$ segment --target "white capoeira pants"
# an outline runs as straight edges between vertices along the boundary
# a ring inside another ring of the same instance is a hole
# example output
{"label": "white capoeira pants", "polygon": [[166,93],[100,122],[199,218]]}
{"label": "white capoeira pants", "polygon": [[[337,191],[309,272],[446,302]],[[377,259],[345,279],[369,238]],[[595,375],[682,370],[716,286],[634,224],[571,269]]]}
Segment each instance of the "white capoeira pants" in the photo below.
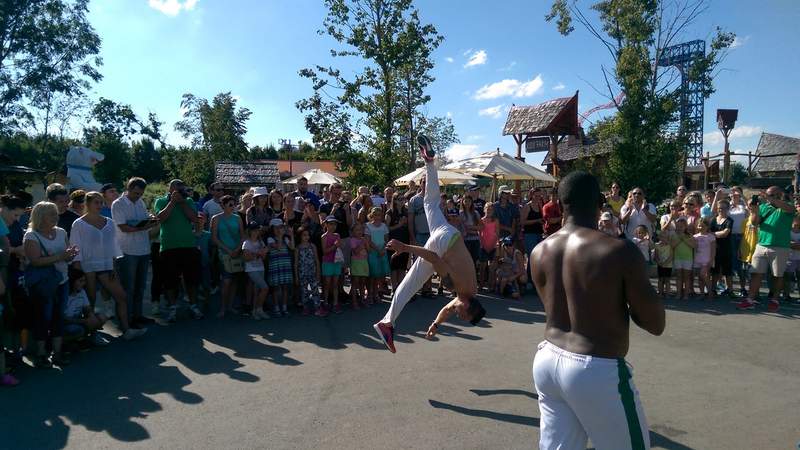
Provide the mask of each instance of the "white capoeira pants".
{"label": "white capoeira pants", "polygon": [[589,438],[597,450],[631,450],[650,449],[650,444],[647,422],[641,405],[638,392],[633,382],[631,369],[624,359],[600,358],[566,351],[547,341],[540,343],[533,364],[533,374],[540,412],[540,450],[585,450]]}
{"label": "white capoeira pants", "polygon": [[[447,252],[453,239],[459,235],[459,231],[448,223],[440,207],[441,202],[437,170],[432,162],[426,162],[426,187],[424,197],[424,209],[430,232],[430,236],[423,247],[432,251],[441,257]],[[382,322],[394,325],[401,311],[416,293],[421,289],[424,284],[435,272],[433,264],[418,256],[394,293],[391,305]]]}

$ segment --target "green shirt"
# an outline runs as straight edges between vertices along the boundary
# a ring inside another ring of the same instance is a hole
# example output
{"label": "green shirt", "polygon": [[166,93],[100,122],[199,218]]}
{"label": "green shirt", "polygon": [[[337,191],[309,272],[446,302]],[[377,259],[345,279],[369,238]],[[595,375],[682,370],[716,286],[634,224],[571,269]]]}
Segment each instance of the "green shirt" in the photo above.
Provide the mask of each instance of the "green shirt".
{"label": "green shirt", "polygon": [[[185,216],[181,205],[175,205],[170,216],[166,220],[161,222],[160,235],[161,245],[159,250],[163,251],[176,248],[192,248],[196,246],[196,240],[193,229],[193,223]],[[157,215],[165,208],[169,202],[169,193],[166,196],[156,199],[154,203],[154,210]],[[194,202],[191,198],[187,198],[186,201],[191,209],[196,211]]]}
{"label": "green shirt", "polygon": [[790,248],[792,222],[794,214],[786,212],[767,203],[760,204],[759,214],[760,219],[758,244],[765,247]]}
{"label": "green shirt", "polygon": [[675,245],[673,256],[675,261],[693,261],[693,250],[691,246],[686,243],[694,238],[684,235],[682,239],[680,235],[673,235],[674,246]]}

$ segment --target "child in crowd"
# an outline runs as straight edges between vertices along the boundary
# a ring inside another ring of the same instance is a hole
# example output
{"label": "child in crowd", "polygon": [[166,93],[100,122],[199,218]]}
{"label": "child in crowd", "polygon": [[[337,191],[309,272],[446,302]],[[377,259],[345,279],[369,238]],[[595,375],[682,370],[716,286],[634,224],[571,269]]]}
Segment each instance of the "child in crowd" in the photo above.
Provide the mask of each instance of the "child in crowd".
{"label": "child in crowd", "polygon": [[326,302],[332,297],[333,311],[338,314],[342,312],[339,302],[339,296],[338,281],[341,274],[341,263],[337,257],[337,253],[342,243],[340,237],[336,231],[338,220],[333,216],[327,216],[324,221],[326,230],[322,237],[322,251],[323,255],[322,260],[323,294],[322,303]]}
{"label": "child in crowd", "polygon": [[797,285],[800,289],[800,277],[797,276],[800,274],[800,216],[796,215],[793,220],[790,235],[790,246],[791,250],[788,262],[784,274],[784,296],[786,301],[790,301],[793,284],[797,283]]}
{"label": "child in crowd", "polygon": [[273,316],[278,317],[289,317],[288,304],[289,288],[293,283],[293,270],[290,252],[294,252],[294,244],[292,236],[286,234],[286,228],[283,221],[279,218],[275,218],[270,221],[270,236],[267,241],[269,250],[268,255],[268,280],[273,292]]}
{"label": "child in crowd", "polygon": [[367,218],[371,221],[366,226],[367,233],[369,238],[367,242],[369,249],[369,253],[368,257],[370,281],[369,296],[368,304],[377,303],[381,301],[381,293],[385,288],[385,281],[390,272],[388,258],[386,254],[386,244],[389,239],[389,231],[388,227],[384,222],[384,215],[381,207],[374,207]]}
{"label": "child in crowd", "polygon": [[693,253],[697,244],[689,233],[688,224],[685,217],[679,217],[675,223],[675,232],[672,236],[673,260],[673,268],[676,274],[678,297],[682,300],[688,300],[689,295],[693,295],[693,288],[690,279],[690,275],[692,271],[694,257]]}
{"label": "child in crowd", "polygon": [[212,278],[211,271],[211,232],[208,230],[204,230],[202,226],[196,226],[195,231],[196,245],[200,252],[201,278],[200,292],[203,297],[203,310],[208,309],[211,293],[211,282]]}
{"label": "child in crowd", "polygon": [[495,287],[495,276],[491,275],[495,273],[496,269],[495,261],[496,257],[496,251],[498,240],[498,221],[494,214],[494,203],[487,203],[485,206],[485,212],[484,217],[480,220],[483,224],[483,228],[480,232],[480,239],[481,247],[479,253],[478,282],[480,289],[494,291]]}
{"label": "child in crowd", "polygon": [[652,261],[651,254],[653,247],[653,243],[650,238],[649,231],[647,227],[643,225],[639,225],[635,230],[635,235],[632,241],[637,247],[641,253],[644,258],[645,262],[649,265]]}
{"label": "child in crowd", "polygon": [[598,222],[598,230],[608,235],[616,238],[620,237],[620,229],[615,217],[611,213],[606,211],[607,212],[602,212],[600,218]]}
{"label": "child in crowd", "polygon": [[[353,309],[360,309],[361,304],[365,302],[366,294],[367,282],[369,274],[368,253],[368,239],[364,235],[364,226],[360,223],[354,223],[351,232],[350,240],[351,256],[350,272],[351,280],[351,300]],[[369,295],[372,296],[372,290],[370,289]]]}
{"label": "child in crowd", "polygon": [[295,252],[295,285],[299,288],[301,301],[303,305],[302,315],[306,316],[310,315],[313,309],[315,316],[325,317],[328,313],[320,303],[319,289],[320,267],[318,253],[316,246],[311,241],[311,234],[309,229],[302,227],[298,229],[299,243],[296,247]]}
{"label": "child in crowd", "polygon": [[715,296],[715,291],[710,274],[710,270],[715,260],[716,242],[716,238],[714,234],[709,231],[710,225],[707,219],[703,219],[698,222],[697,227],[697,232],[693,237],[696,243],[696,248],[694,256],[694,268],[699,271],[699,276],[698,281],[701,295],[704,295],[706,299]]}
{"label": "child in crowd", "polygon": [[[66,336],[81,338],[102,328],[108,319],[104,314],[95,314],[91,306],[85,289],[86,281],[86,276],[83,271],[71,266],[68,271],[70,292],[66,302],[63,306],[64,328],[64,332]],[[96,338],[93,342],[99,345],[108,345],[107,341]]]}
{"label": "child in crowd", "polygon": [[[525,257],[523,252],[514,246],[513,240],[509,237],[505,237],[500,242],[500,247],[497,259],[502,261],[506,258],[511,259],[511,270],[506,276],[513,278],[515,291],[521,295],[527,282],[527,277],[525,267]],[[502,294],[504,290],[501,282],[499,290]],[[500,267],[497,272],[500,273],[501,269]],[[502,278],[498,275],[498,281]],[[518,296],[513,298],[518,298]]]}
{"label": "child in crowd", "polygon": [[508,256],[498,258],[498,266],[496,274],[498,290],[501,295],[505,297],[510,297],[517,300],[520,296],[516,273],[513,264],[513,258]]}
{"label": "child in crowd", "polygon": [[245,262],[245,271],[253,287],[251,291],[255,294],[255,300],[253,308],[252,317],[257,321],[264,319],[268,319],[269,315],[264,312],[263,307],[269,291],[265,277],[264,262],[268,252],[268,249],[261,238],[261,227],[257,222],[252,222],[247,225],[246,231],[247,233],[247,239],[242,243],[243,258]]}
{"label": "child in crowd", "polygon": [[[661,234],[655,243],[654,248],[655,260],[657,264],[658,280],[658,294],[663,297],[671,294],[671,281],[673,265],[673,248],[668,238],[664,238]],[[667,234],[669,237],[671,234]]]}

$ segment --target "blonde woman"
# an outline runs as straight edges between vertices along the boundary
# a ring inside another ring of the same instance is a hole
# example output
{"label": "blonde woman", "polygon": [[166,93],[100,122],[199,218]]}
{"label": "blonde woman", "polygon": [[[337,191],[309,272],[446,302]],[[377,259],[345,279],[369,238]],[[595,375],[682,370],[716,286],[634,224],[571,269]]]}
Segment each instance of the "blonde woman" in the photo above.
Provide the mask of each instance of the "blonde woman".
{"label": "blonde woman", "polygon": [[[36,355],[32,358],[35,368],[49,368],[54,364],[60,367],[67,365],[69,361],[62,352],[63,320],[63,306],[69,293],[67,264],[78,254],[78,247],[68,245],[66,230],[56,226],[59,218],[58,209],[54,203],[40,202],[33,207],[28,230],[23,239],[24,252],[29,264],[25,274],[25,281],[33,311],[33,337],[36,342]],[[53,354],[51,359],[46,353],[46,342],[48,338],[52,339]]]}
{"label": "blonde woman", "polygon": [[147,328],[135,329],[129,326],[127,303],[127,296],[114,270],[114,260],[122,255],[116,237],[116,227],[114,222],[101,214],[105,201],[101,193],[93,191],[86,194],[85,214],[74,222],[70,236],[70,243],[83,250],[75,257],[73,264],[86,274],[86,290],[90,303],[94,309],[98,287],[98,284],[108,291],[114,300],[116,307],[116,314],[125,340],[130,340],[145,334]]}

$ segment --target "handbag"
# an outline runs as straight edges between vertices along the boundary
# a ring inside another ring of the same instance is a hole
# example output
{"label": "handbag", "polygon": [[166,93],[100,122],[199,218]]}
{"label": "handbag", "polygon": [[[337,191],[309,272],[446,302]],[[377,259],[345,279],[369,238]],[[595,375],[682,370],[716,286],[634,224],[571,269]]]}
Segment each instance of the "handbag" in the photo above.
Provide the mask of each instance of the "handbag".
{"label": "handbag", "polygon": [[[53,294],[57,289],[62,278],[61,273],[57,270],[53,264],[46,266],[42,266],[36,267],[30,264],[26,268],[24,274],[24,286],[29,296],[34,296],[46,297]],[[37,234],[34,234],[40,246],[41,253],[45,256],[50,256]]]}
{"label": "handbag", "polygon": [[226,253],[220,252],[220,259],[223,265],[223,268],[226,273],[240,273],[244,271],[244,263],[242,257],[232,257]]}

